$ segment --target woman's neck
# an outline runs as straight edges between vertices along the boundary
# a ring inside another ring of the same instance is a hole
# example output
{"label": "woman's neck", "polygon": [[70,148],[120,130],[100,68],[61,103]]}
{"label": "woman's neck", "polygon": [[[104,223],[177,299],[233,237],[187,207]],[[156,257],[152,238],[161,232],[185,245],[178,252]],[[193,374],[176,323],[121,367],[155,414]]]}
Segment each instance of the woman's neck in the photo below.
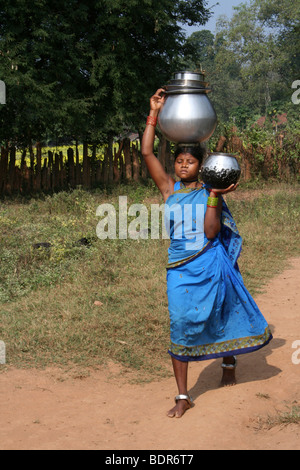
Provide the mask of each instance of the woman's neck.
{"label": "woman's neck", "polygon": [[186,182],[182,181],[180,182],[187,188],[194,188],[198,187],[199,183],[198,178],[197,180],[185,181]]}

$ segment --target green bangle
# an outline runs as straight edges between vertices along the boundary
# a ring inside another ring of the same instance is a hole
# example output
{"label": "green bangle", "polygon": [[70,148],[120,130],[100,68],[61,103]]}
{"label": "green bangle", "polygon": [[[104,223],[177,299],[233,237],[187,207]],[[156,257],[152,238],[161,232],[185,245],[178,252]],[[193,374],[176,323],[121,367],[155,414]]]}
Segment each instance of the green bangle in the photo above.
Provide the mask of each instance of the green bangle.
{"label": "green bangle", "polygon": [[208,197],[207,204],[209,206],[213,207],[217,207],[218,203],[218,199],[219,201],[218,197],[212,198],[214,197]]}

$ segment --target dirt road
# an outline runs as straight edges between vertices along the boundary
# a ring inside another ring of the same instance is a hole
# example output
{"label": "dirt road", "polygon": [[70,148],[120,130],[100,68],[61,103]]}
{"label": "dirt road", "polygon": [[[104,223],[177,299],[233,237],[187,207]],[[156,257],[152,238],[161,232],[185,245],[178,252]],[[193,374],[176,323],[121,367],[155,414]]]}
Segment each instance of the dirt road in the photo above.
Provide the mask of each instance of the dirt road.
{"label": "dirt road", "polygon": [[151,450],[262,449],[269,450],[300,449],[300,424],[276,425],[270,428],[268,424],[296,405],[300,406],[300,278],[300,259],[291,259],[289,268],[270,282],[265,293],[254,298],[271,326],[275,338],[267,347],[257,352],[239,357],[237,373],[238,385],[228,388],[219,388],[221,373],[220,360],[191,364],[189,374],[190,392],[197,405],[181,419],[170,419],[165,416],[166,411],[172,407],[176,389],[173,378],[144,385],[131,385],[117,375],[118,368],[112,365],[105,370],[94,372],[86,378],[67,378],[62,371],[51,369],[45,371],[8,369],[0,375],[0,414],[1,418],[0,449],[53,449]]}

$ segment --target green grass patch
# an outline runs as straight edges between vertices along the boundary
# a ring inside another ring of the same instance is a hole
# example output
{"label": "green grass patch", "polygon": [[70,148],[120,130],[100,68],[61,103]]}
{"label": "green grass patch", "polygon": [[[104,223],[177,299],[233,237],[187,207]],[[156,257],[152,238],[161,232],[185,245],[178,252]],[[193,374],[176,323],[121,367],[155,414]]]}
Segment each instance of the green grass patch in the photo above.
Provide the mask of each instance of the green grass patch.
{"label": "green grass patch", "polygon": [[286,406],[286,411],[280,410],[276,411],[276,413],[263,418],[259,418],[257,430],[262,430],[266,429],[269,430],[277,426],[284,427],[290,425],[300,425],[300,406],[297,404],[290,404]]}
{"label": "green grass patch", "polygon": [[[127,195],[129,204],[144,203],[150,208],[150,203],[162,203],[158,190],[152,187],[124,185],[105,191],[96,190],[89,193],[80,189],[25,201],[20,199],[1,201],[0,206],[0,252],[1,256],[0,275],[0,339],[6,343],[8,365],[23,367],[56,365],[61,366],[97,367],[111,360],[139,373],[140,377],[159,377],[169,373],[169,358],[166,353],[169,340],[169,324],[166,287],[167,240],[99,240],[96,236],[97,217],[96,210],[99,204],[110,202],[117,208],[119,195]],[[299,256],[300,195],[297,187],[278,186],[253,197],[240,188],[239,199],[229,195],[227,201],[244,240],[244,245],[239,264],[245,283],[252,294],[262,291],[268,280],[285,267],[289,257]],[[50,243],[51,247],[33,248],[37,243]],[[85,237],[89,242],[86,246],[77,242]]]}

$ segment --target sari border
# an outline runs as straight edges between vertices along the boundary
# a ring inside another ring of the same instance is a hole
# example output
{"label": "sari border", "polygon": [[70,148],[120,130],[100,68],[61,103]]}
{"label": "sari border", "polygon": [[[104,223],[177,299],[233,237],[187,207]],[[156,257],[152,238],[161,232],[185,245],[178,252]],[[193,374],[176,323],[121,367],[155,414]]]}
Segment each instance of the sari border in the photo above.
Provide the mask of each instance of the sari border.
{"label": "sari border", "polygon": [[269,344],[273,337],[268,326],[263,334],[258,336],[230,340],[220,343],[216,343],[208,345],[189,347],[176,345],[172,342],[168,353],[174,358],[182,362],[198,361],[202,361],[219,358],[250,353],[258,350]]}
{"label": "sari border", "polygon": [[168,264],[166,269],[173,269],[186,264],[194,260],[204,253],[213,246],[213,242],[212,241],[208,241],[204,247],[203,246],[202,250],[191,256],[182,260]]}
{"label": "sari border", "polygon": [[[208,189],[203,186],[194,188],[186,188],[181,186],[180,189],[174,190],[175,191],[171,194],[170,195],[165,202],[165,205],[169,199],[174,195],[182,193],[182,194],[186,193],[190,193],[194,191],[205,190],[203,189],[207,190]],[[177,182],[178,183],[182,184],[181,182]],[[176,181],[175,183],[176,185]]]}

